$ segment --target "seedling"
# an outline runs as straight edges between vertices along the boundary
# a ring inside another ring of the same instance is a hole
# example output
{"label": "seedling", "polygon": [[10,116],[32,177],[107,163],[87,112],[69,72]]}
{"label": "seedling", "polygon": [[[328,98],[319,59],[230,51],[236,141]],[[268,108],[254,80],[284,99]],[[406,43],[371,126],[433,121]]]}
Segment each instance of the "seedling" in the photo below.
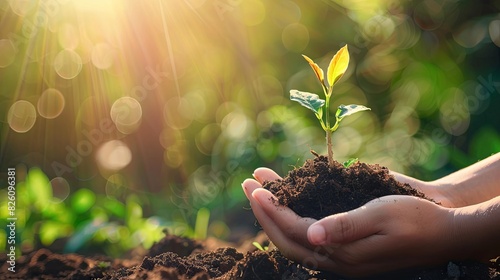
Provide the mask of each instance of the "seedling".
{"label": "seedling", "polygon": [[101,261],[97,263],[97,267],[101,268],[102,269],[108,268],[112,265],[111,264],[110,262]]}
{"label": "seedling", "polygon": [[265,246],[263,247],[259,242],[255,241],[251,244],[254,245],[258,250],[263,251],[267,251],[269,248],[269,246]]}
{"label": "seedling", "polygon": [[[361,111],[370,110],[370,108],[360,105],[353,104],[349,105],[340,105],[335,114],[335,122],[331,126],[330,117],[330,100],[333,91],[333,87],[342,77],[346,71],[349,63],[349,54],[347,46],[345,44],[333,57],[327,69],[327,82],[326,84],[323,70],[311,59],[305,55],[302,55],[310,65],[322,87],[326,100],[320,99],[318,95],[313,93],[299,91],[294,89],[290,90],[290,99],[298,102],[303,106],[313,111],[320,122],[323,129],[326,133],[326,138],[329,164],[333,167],[332,133],[336,131],[344,117]],[[354,161],[349,164],[350,166]]]}
{"label": "seedling", "polygon": [[343,161],[343,166],[346,168],[348,168],[357,161],[358,161],[358,158],[352,158],[348,160],[344,162]]}

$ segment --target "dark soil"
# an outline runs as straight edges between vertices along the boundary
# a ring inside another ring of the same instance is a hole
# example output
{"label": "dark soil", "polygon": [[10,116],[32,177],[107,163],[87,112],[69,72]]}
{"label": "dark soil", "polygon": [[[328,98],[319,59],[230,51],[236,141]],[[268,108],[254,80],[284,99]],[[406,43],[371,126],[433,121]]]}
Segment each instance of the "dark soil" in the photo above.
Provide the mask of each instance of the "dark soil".
{"label": "dark soil", "polygon": [[[1,270],[0,279],[151,279],[221,279],[323,279],[342,280],[343,278],[327,272],[311,270],[286,258],[277,250],[259,251],[249,244],[254,240],[265,246],[269,244],[263,233],[237,246],[224,244],[212,239],[202,242],[170,235],[166,232],[166,236],[137,258],[117,259],[106,257],[86,257],[75,254],[57,254],[44,248],[22,256],[16,262],[16,273],[6,270],[9,266],[5,254],[0,255]],[[312,160],[308,160],[304,167],[293,170],[282,180],[267,183],[266,187],[277,195],[280,203],[287,205],[302,216],[318,218],[356,208],[375,198],[391,194],[424,196],[408,185],[402,184],[389,175],[386,168],[375,165],[357,163],[347,169],[337,162],[334,169],[328,169],[326,158],[319,156]],[[425,280],[472,279],[476,280],[491,279],[500,280],[500,259],[495,259],[489,266],[481,263],[451,262],[439,267],[394,273],[366,279],[392,279]]]}
{"label": "dark soil", "polygon": [[[210,251],[206,248],[215,246],[193,240],[170,235],[166,235],[163,239],[152,247],[142,259],[131,260],[113,259],[106,257],[87,257],[75,254],[62,254],[54,253],[46,249],[41,249],[21,257],[17,260],[15,273],[9,272],[4,254],[0,259],[2,263],[0,279],[38,279],[42,280],[55,279],[68,279],[81,280],[100,279],[104,280],[115,279],[160,279],[164,280],[191,279],[197,280],[212,279],[226,280],[233,279],[255,280],[260,279],[325,279],[340,280],[345,279],[326,272],[310,270],[285,258],[278,250],[260,251],[250,248],[221,247]],[[456,279],[478,280],[489,279],[500,280],[500,261],[496,260],[492,262],[490,270],[487,265],[472,263],[455,263],[451,262],[442,267],[417,271],[408,271],[403,274],[384,275],[379,277],[365,279],[407,279],[416,280],[437,279],[441,280]]]}
{"label": "dark soil", "polygon": [[300,216],[320,219],[333,214],[345,212],[359,207],[376,198],[389,195],[410,195],[425,198],[424,194],[414,189],[410,185],[401,183],[395,180],[393,176],[389,175],[389,170],[384,167],[357,162],[347,168],[338,162],[334,161],[334,166],[329,168],[327,157],[316,155],[315,159],[307,160],[303,167],[292,170],[288,175],[281,180],[268,182],[263,186],[277,196],[280,204],[287,206]]}

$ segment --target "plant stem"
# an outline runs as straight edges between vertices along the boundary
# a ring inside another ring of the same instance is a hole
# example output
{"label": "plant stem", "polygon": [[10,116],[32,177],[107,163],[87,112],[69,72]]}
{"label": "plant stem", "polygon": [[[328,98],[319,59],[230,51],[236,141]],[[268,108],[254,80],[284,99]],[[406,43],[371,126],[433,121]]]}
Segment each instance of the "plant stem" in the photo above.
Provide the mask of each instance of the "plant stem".
{"label": "plant stem", "polygon": [[327,147],[328,153],[328,162],[330,167],[333,167],[333,158],[332,141],[332,133],[328,130],[327,129],[326,134]]}
{"label": "plant stem", "polygon": [[325,106],[325,110],[326,124],[327,129],[325,130],[326,134],[327,149],[328,153],[328,158],[329,166],[333,167],[333,160],[332,139],[332,133],[330,125],[330,107],[329,109],[330,102],[330,92],[328,92],[329,94],[326,94]]}

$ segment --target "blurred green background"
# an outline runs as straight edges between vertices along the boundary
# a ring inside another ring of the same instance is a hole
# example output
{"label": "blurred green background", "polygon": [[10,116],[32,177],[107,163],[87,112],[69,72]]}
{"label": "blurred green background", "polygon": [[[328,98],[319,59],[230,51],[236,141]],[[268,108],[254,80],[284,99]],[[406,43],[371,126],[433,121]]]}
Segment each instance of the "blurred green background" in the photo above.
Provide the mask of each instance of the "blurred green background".
{"label": "blurred green background", "polygon": [[24,251],[48,245],[56,251],[101,252],[115,256],[139,245],[147,247],[160,238],[165,227],[172,233],[202,239],[208,235],[234,241],[255,234],[254,219],[239,185],[258,166],[268,166],[283,174],[312,156],[310,150],[325,153],[324,134],[312,113],[288,99],[288,91],[293,88],[320,94],[321,88],[309,66],[300,54],[306,54],[325,69],[333,54],[345,44],[349,45],[351,60],[347,73],[334,90],[333,106],[353,103],[366,105],[373,110],[346,119],[333,138],[335,156],[339,162],[355,156],[367,163],[377,163],[418,178],[432,180],[500,151],[500,119],[495,108],[500,102],[500,1],[423,0],[419,1],[363,0],[163,0],[153,1],[84,0],[0,1],[0,158],[1,162],[0,201],[0,250],[5,250],[7,229],[7,168],[17,168],[17,242]]}

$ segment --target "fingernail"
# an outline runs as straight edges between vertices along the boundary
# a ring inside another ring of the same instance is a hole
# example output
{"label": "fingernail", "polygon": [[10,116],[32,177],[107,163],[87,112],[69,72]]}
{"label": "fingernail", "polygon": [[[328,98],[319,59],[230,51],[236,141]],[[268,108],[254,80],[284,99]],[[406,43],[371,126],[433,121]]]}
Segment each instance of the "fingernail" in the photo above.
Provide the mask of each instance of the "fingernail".
{"label": "fingernail", "polygon": [[247,180],[248,180],[250,179],[246,179],[241,185],[242,188],[244,193],[248,200],[249,199],[250,199],[248,191],[246,184]]}
{"label": "fingernail", "polygon": [[256,180],[260,182],[260,178],[257,176],[255,172],[253,173],[252,174],[252,175]]}
{"label": "fingernail", "polygon": [[315,245],[322,245],[326,243],[326,232],[323,226],[319,225],[311,225],[308,230],[307,233],[308,238],[311,243]]}

